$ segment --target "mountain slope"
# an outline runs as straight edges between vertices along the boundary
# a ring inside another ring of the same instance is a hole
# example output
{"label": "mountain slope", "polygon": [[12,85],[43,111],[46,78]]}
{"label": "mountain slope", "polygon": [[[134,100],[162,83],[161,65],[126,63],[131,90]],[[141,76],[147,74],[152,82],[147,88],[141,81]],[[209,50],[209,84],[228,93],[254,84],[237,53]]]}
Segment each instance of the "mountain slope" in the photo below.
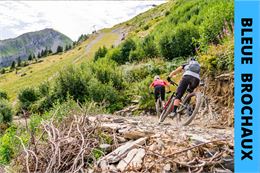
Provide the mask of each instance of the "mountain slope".
{"label": "mountain slope", "polygon": [[31,53],[32,55],[32,53],[36,55],[43,50],[47,49],[45,48],[51,49],[54,53],[59,45],[64,47],[65,46],[69,44],[72,44],[72,40],[68,37],[61,33],[52,29],[46,29],[38,31],[34,32],[26,33],[16,38],[4,40],[0,40],[0,67],[9,66],[12,62],[13,61],[17,61],[17,60],[19,56],[22,60],[26,60]]}

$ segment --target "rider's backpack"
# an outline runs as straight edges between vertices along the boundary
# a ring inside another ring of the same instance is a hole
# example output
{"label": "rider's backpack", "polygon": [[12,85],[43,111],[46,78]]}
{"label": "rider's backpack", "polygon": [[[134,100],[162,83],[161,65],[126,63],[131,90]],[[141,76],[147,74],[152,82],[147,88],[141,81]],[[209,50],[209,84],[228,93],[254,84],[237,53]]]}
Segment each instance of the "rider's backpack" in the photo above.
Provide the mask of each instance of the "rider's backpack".
{"label": "rider's backpack", "polygon": [[188,65],[188,66],[187,70],[191,71],[195,73],[200,74],[200,64],[196,61],[190,61]]}

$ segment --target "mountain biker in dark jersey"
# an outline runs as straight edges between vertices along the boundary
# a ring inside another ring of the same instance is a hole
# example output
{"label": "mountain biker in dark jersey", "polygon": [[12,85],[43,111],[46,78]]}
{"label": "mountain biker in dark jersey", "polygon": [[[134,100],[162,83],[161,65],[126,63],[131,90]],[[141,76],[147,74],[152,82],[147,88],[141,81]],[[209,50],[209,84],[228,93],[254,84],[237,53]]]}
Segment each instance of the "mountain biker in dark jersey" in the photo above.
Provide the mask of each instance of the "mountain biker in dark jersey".
{"label": "mountain biker in dark jersey", "polygon": [[154,87],[154,91],[155,101],[156,103],[158,98],[159,98],[159,94],[161,97],[163,107],[165,104],[164,99],[165,101],[165,87],[166,85],[169,89],[169,83],[165,81],[160,79],[160,78],[157,74],[154,78],[154,81],[150,84],[150,88]]}
{"label": "mountain biker in dark jersey", "polygon": [[169,115],[173,117],[180,103],[180,101],[186,90],[189,92],[193,92],[194,89],[199,85],[200,81],[200,64],[194,59],[196,58],[191,58],[188,63],[182,65],[175,70],[171,72],[167,79],[168,81],[177,74],[182,72],[183,71],[184,71],[183,76],[178,86],[176,94],[176,99],[175,97],[174,103],[173,114]]}

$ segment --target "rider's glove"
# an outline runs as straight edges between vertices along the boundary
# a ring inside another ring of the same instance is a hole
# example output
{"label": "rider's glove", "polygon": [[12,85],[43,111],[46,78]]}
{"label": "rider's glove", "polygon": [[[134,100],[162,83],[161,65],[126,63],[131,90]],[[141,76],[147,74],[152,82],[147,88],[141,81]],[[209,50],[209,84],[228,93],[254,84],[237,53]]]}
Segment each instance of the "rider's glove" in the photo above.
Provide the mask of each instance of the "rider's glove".
{"label": "rider's glove", "polygon": [[171,81],[171,77],[168,76],[167,79],[168,83],[169,82]]}

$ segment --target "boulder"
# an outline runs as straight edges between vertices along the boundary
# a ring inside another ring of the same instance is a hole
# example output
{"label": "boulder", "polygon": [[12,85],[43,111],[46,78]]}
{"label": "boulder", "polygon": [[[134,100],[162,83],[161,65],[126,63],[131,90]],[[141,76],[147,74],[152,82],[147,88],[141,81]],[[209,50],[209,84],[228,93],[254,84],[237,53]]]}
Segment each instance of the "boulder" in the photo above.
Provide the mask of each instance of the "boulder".
{"label": "boulder", "polygon": [[144,138],[141,138],[137,140],[133,141],[134,140],[129,141],[123,145],[119,147],[115,150],[107,155],[100,159],[98,163],[99,163],[103,160],[105,160],[109,163],[115,163],[119,161],[126,156],[128,152],[134,148],[136,148],[138,146],[145,144],[145,143],[147,139],[147,137],[142,137]]}
{"label": "boulder", "polygon": [[141,169],[142,165],[142,160],[145,155],[145,150],[141,148],[142,149],[133,149],[129,152],[125,158],[121,160],[117,166],[117,170],[118,169],[123,172],[125,170],[128,168],[135,169],[133,170],[137,170]]}

